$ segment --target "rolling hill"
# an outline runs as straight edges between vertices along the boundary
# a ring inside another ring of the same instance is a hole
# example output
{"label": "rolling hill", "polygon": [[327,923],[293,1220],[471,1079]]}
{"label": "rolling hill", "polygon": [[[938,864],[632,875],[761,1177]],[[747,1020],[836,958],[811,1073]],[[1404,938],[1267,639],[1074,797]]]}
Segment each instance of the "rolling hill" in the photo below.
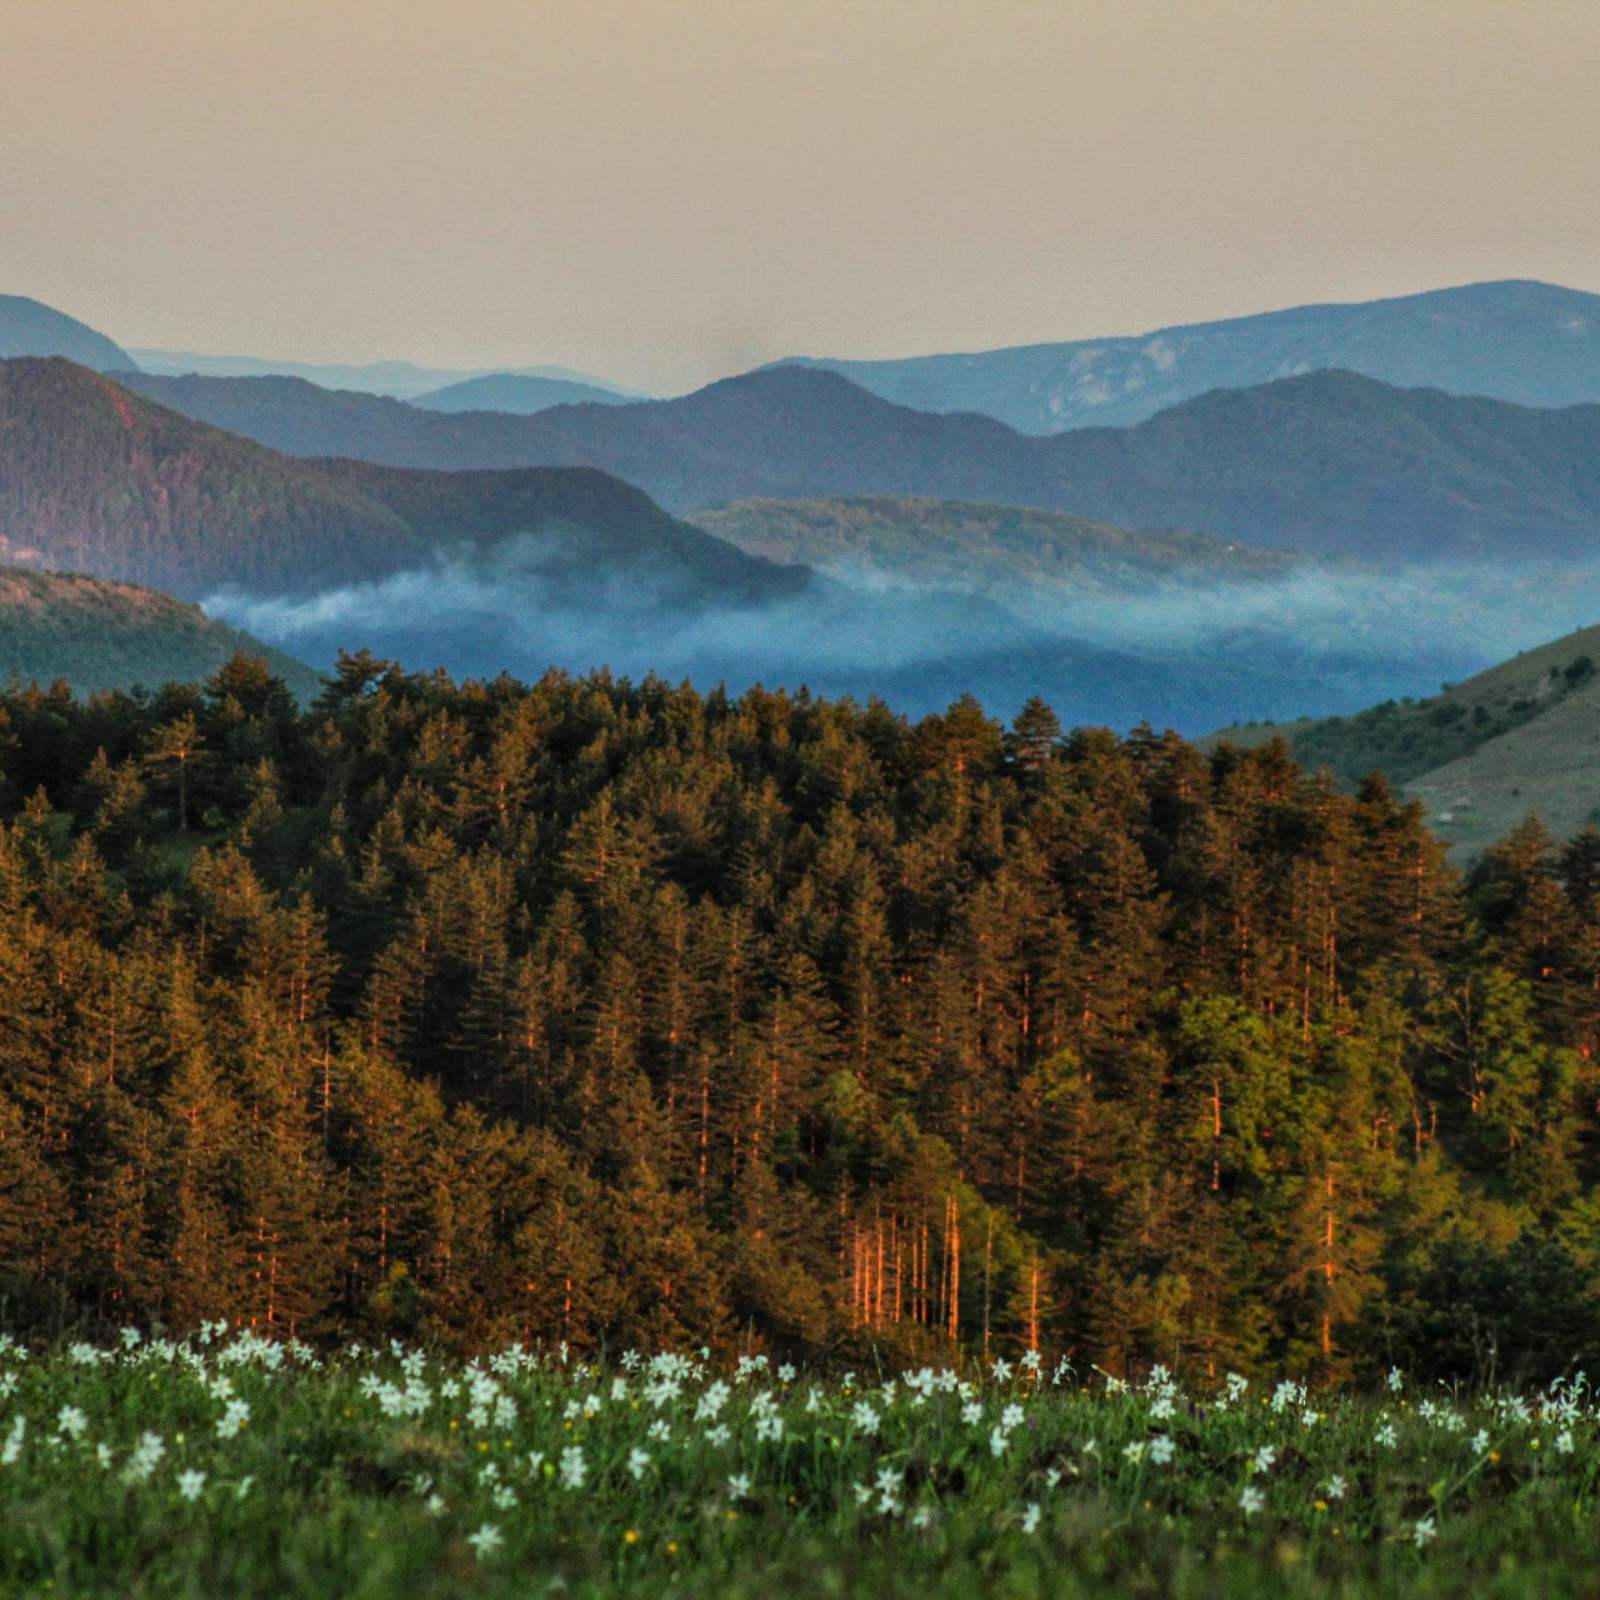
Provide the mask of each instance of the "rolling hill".
{"label": "rolling hill", "polygon": [[1558,836],[1569,836],[1600,815],[1600,626],[1584,628],[1514,657],[1424,700],[1384,703],[1354,715],[1281,724],[1259,723],[1222,729],[1204,742],[1211,747],[1224,741],[1247,747],[1281,735],[1304,766],[1330,768],[1346,786],[1354,786],[1368,771],[1379,770],[1423,803],[1434,828],[1465,856],[1473,855],[1535,811]]}
{"label": "rolling hill", "polygon": [[1347,372],[1319,372],[1240,390],[1216,390],[1124,429],[1083,429],[1046,438],[1029,438],[986,416],[923,413],[881,400],[833,373],[787,366],[723,381],[679,399],[622,406],[562,406],[530,416],[431,413],[393,400],[321,390],[298,380],[129,377],[129,385],[164,405],[295,455],[340,454],[383,463],[451,469],[586,464],[627,479],[674,512],[752,498],[921,496],[1049,509],[1129,527],[1185,527],[1248,543],[1385,562],[1567,559],[1592,555],[1600,530],[1600,404],[1544,410],[1420,389],[1399,389]]}
{"label": "rolling hill", "polygon": [[83,323],[36,300],[23,296],[0,295],[0,358],[59,356],[98,371],[126,370],[136,366],[131,357],[114,342]]}
{"label": "rolling hill", "polygon": [[796,363],[829,369],[896,403],[936,412],[973,411],[993,416],[1024,433],[1044,434],[1088,426],[1125,426],[1210,389],[1243,387],[1319,369],[1346,368],[1394,385],[1489,396],[1530,406],[1562,406],[1600,399],[1600,296],[1533,281],[1511,280],[1474,284],[1364,303],[1312,305],[1222,321],[1162,328],[1141,335],[1032,345],[999,350],[874,361],[792,358]]}
{"label": "rolling hill", "polygon": [[751,553],[882,583],[1007,596],[1023,592],[1040,598],[1059,593],[1123,597],[1172,582],[1222,584],[1281,577],[1305,565],[1301,557],[1175,530],[1132,530],[1063,514],[1001,505],[907,497],[751,500],[692,513],[695,524]]}
{"label": "rolling hill", "polygon": [[416,396],[411,402],[422,409],[452,413],[482,411],[529,415],[560,405],[589,403],[615,405],[631,403],[629,396],[591,384],[564,379],[508,373],[496,373],[455,383]]}
{"label": "rolling hill", "polygon": [[543,535],[551,561],[578,579],[646,570],[673,580],[682,596],[757,598],[793,594],[808,576],[761,561],[667,515],[642,492],[594,470],[544,469],[468,474],[383,469],[360,461],[299,461],[167,410],[80,366],[59,359],[0,362],[0,557],[12,564],[76,570],[163,587],[192,598],[229,584],[265,593],[302,594],[424,566],[438,550],[462,544],[489,545],[517,535]]}
{"label": "rolling hill", "polygon": [[304,664],[160,591],[87,576],[0,567],[0,683],[14,679],[46,685],[64,679],[80,694],[141,684],[153,688],[167,682],[191,682],[214,675],[233,655],[241,652],[265,656],[273,670],[304,703],[315,697],[321,685],[317,674]]}

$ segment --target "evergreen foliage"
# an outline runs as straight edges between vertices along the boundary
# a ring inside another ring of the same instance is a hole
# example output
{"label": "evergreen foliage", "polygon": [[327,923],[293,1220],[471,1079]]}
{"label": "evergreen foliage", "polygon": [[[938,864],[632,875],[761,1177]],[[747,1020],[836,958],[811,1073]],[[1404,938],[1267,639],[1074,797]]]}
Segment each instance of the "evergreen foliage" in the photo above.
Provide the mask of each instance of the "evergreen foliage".
{"label": "evergreen foliage", "polygon": [[1596,1359],[1596,1046],[1600,1041],[1600,834],[1559,849],[1535,823],[1509,836],[1468,881],[1381,778],[1350,794],[1298,767],[1282,742],[1206,756],[1174,735],[1061,729],[1041,701],[1003,730],[967,698],[913,725],[884,707],[755,690],[739,697],[598,675],[463,683],[349,655],[306,713],[259,662],[234,661],[206,683],[75,701],[64,686],[0,694],[0,1316],[30,1329],[229,1317],[309,1337],[352,1331],[483,1344],[508,1337],[699,1345],[744,1333],[824,1356],[1052,1347],[1116,1372],[1157,1360],[1201,1370],[1268,1366],[1334,1375],[1401,1363],[1424,1375],[1541,1372]]}

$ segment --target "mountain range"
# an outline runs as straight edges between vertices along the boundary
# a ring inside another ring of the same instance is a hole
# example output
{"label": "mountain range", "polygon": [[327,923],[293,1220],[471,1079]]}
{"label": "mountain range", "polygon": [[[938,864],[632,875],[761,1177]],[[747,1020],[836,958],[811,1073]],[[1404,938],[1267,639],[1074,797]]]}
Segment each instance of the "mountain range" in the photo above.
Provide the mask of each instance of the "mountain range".
{"label": "mountain range", "polygon": [[1126,426],[1215,387],[1238,388],[1331,367],[1352,370],[1399,387],[1426,387],[1541,407],[1600,401],[1600,296],[1525,279],[1467,285],[1362,303],[1312,305],[1214,322],[1167,327],[1132,337],[1099,338],[968,353],[876,360],[790,358],[791,362],[832,370],[884,398],[927,412],[983,412],[1027,434],[1047,434],[1085,426]]}
{"label": "mountain range", "polygon": [[358,461],[297,460],[167,410],[103,376],[58,358],[0,361],[0,560],[153,584],[193,598],[230,583],[262,593],[308,593],[423,566],[439,552],[537,534],[547,542],[548,563],[576,581],[608,569],[650,570],[682,593],[749,599],[793,593],[807,575],[762,561],[669,516],[639,490],[595,470],[563,468],[457,474],[389,469]]}
{"label": "mountain range", "polygon": [[327,388],[344,389],[412,400],[456,384],[492,377],[531,378],[575,385],[624,398],[638,398],[637,394],[592,375],[560,366],[540,365],[523,367],[458,369],[429,367],[398,359],[364,364],[314,363],[234,355],[214,356],[200,353],[135,347],[122,366],[170,376],[193,374],[214,377],[294,376]]}
{"label": "mountain range", "polygon": [[[1600,401],[1600,296],[1527,279],[1475,283],[1364,302],[1308,305],[1210,322],[1167,326],[1141,334],[882,360],[793,357],[772,364],[833,370],[878,396],[920,411],[991,415],[1024,434],[1051,434],[1076,428],[1131,425],[1214,388],[1240,388],[1325,369],[1351,370],[1398,387],[1423,387],[1545,408]],[[436,409],[478,408],[526,413],[550,404],[644,396],[588,373],[554,365],[447,369],[400,361],[339,365],[147,348],[122,350],[81,323],[21,297],[0,297],[0,355],[63,355],[103,370],[143,369],[163,376],[296,376],[326,387],[436,403]],[[575,385],[570,392],[517,383],[516,378]],[[481,385],[463,395],[438,396],[465,383]]]}
{"label": "mountain range", "polygon": [[[296,459],[161,407],[105,377],[58,359],[0,364],[0,559],[164,586],[320,667],[343,645],[477,675],[608,666],[627,674],[690,675],[698,682],[807,684],[823,693],[882,694],[917,715],[972,689],[999,708],[1045,692],[1073,722],[1133,722],[1149,715],[1195,729],[1234,714],[1279,715],[1302,706],[1358,707],[1387,685],[1435,682],[1462,661],[1460,648],[1410,648],[1398,663],[1329,637],[1280,628],[1271,576],[1303,568],[1290,558],[1180,533],[1126,533],[1061,515],[969,506],[834,507],[835,540],[864,517],[883,558],[930,527],[922,565],[893,586],[779,564],[668,514],[635,488],[595,469],[421,470],[343,459]],[[1221,574],[1258,576],[1256,610],[1270,625],[1242,624],[1228,607],[1220,644],[1212,621],[1167,639],[1123,607],[1163,586],[1238,594],[1210,580]],[[884,404],[830,374],[780,373],[753,382],[758,392],[835,389],[873,409]],[[341,393],[329,398],[449,428],[476,421]],[[648,406],[566,408],[549,416],[614,418]],[[741,540],[758,550],[764,509],[744,507]],[[1028,573],[1053,573],[1053,605],[1041,605]],[[995,548],[1011,577],[986,591]],[[307,389],[293,379],[243,379],[236,384]],[[726,387],[700,405],[728,406]]]}
{"label": "mountain range", "polygon": [[1600,404],[1545,410],[1422,389],[1400,389],[1348,372],[1318,372],[1244,389],[1212,391],[1131,427],[1028,437],[989,417],[915,411],[874,396],[832,372],[785,366],[722,381],[683,398],[621,406],[562,406],[525,417],[477,412],[448,416],[382,398],[321,390],[300,380],[126,376],[127,385],[173,409],[294,455],[338,454],[389,464],[450,469],[583,464],[623,477],[675,512],[754,497],[921,496],[1050,509],[1129,527],[1183,527],[1249,543],[1386,562],[1568,559],[1593,552],[1600,527]]}

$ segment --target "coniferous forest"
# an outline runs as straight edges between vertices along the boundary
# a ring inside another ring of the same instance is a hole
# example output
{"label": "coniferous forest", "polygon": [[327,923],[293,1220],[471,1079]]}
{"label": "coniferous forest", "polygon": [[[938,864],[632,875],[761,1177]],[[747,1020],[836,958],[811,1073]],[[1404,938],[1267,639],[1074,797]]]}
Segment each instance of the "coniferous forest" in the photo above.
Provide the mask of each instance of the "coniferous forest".
{"label": "coniferous forest", "polygon": [[1437,1376],[1549,1373],[1596,1355],[1600,833],[1559,848],[1531,821],[1462,878],[1410,806],[1373,778],[1353,796],[1294,764],[1281,744],[1205,756],[1177,736],[1062,729],[1039,700],[1003,728],[966,700],[915,725],[875,705],[551,674],[532,686],[420,676],[352,655],[304,713],[260,658],[237,657],[208,683],[74,700],[64,685],[0,698],[0,1172],[0,1300],[8,1326],[44,1333],[138,1322],[180,1330],[224,1314],[286,1333],[421,1337],[469,1347],[516,1336],[595,1347],[753,1342],[821,1359],[1042,1346],[1117,1372],[1158,1360],[1201,1371],[1256,1367],[1356,1376],[1393,1362]]}

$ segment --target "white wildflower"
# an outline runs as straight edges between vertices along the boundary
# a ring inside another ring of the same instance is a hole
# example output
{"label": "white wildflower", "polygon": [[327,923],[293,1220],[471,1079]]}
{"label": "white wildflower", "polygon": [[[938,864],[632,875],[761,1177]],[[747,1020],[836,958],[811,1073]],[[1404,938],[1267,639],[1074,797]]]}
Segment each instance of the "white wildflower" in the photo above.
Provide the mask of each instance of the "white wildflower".
{"label": "white wildflower", "polygon": [[473,1547],[477,1559],[482,1561],[501,1547],[503,1543],[503,1536],[495,1525],[484,1521],[475,1532],[467,1537],[467,1543]]}

